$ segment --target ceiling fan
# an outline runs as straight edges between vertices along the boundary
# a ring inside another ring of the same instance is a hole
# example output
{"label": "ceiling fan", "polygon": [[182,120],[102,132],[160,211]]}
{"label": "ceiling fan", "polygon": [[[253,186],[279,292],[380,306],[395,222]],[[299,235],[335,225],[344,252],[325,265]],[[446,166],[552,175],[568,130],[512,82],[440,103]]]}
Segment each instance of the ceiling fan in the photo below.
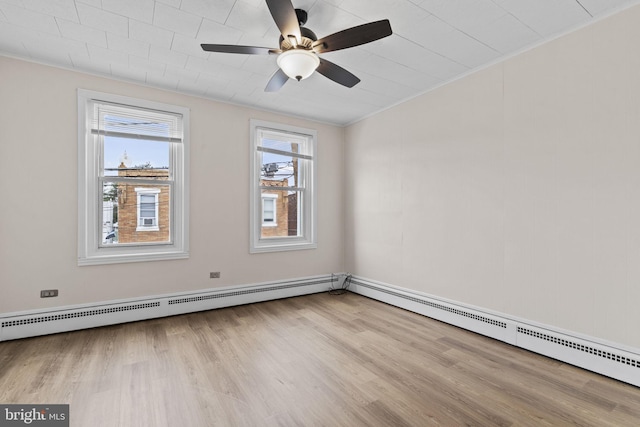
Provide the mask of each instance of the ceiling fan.
{"label": "ceiling fan", "polygon": [[318,54],[344,49],[368,43],[389,36],[392,32],[389,20],[381,20],[346,29],[322,38],[318,40],[314,32],[303,26],[307,20],[307,12],[301,9],[295,9],[290,0],[266,0],[267,5],[276,24],[281,33],[279,44],[280,48],[272,48],[249,46],[217,44],[201,44],[203,50],[211,52],[243,54],[278,54],[277,63],[279,68],[271,78],[265,89],[266,93],[278,91],[291,77],[299,81],[308,77],[316,71],[328,78],[344,86],[351,88],[360,82],[359,78],[343,68],[318,56]]}

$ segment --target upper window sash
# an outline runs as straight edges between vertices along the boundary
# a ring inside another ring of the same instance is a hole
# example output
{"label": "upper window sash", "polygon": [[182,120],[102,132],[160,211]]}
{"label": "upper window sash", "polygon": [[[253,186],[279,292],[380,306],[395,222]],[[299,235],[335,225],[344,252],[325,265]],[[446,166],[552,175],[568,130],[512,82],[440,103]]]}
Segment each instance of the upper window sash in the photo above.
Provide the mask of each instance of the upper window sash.
{"label": "upper window sash", "polygon": [[92,117],[89,121],[90,134],[106,136],[177,143],[182,143],[184,136],[182,114],[138,108],[133,106],[117,104],[99,100],[91,100],[88,106],[92,111]]}

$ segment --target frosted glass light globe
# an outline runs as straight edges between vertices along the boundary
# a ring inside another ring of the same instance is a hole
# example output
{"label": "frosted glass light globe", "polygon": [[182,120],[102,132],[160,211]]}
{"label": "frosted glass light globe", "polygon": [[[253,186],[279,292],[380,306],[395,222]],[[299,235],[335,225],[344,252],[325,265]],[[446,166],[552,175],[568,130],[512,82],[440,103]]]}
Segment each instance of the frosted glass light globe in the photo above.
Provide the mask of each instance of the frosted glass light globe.
{"label": "frosted glass light globe", "polygon": [[317,55],[311,51],[302,49],[291,49],[280,54],[277,59],[277,64],[284,72],[288,76],[299,81],[308,78],[316,69],[319,65],[320,61]]}

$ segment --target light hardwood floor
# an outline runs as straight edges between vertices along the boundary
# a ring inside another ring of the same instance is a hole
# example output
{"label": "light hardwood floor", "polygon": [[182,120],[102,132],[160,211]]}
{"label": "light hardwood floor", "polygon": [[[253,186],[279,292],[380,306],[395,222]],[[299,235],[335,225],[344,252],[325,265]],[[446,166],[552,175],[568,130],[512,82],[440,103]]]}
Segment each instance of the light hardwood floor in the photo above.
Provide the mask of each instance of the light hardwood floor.
{"label": "light hardwood floor", "polygon": [[640,389],[351,293],[339,296],[320,294],[88,330],[0,343],[0,403],[70,403],[71,427],[106,426],[406,426],[542,426],[547,425],[640,426]]}

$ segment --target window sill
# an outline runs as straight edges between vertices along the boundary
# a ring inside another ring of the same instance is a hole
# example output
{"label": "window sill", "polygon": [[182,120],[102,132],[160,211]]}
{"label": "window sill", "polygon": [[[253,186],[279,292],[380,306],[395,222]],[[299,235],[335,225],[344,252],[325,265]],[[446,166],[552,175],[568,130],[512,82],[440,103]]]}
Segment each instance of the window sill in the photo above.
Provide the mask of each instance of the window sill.
{"label": "window sill", "polygon": [[135,231],[138,232],[143,232],[156,231],[160,231],[159,227],[158,226],[152,227],[142,227],[138,226]]}
{"label": "window sill", "polygon": [[250,253],[265,253],[270,252],[293,251],[298,250],[317,249],[317,243],[312,243],[304,241],[306,242],[292,243],[280,243],[272,242],[259,244],[254,246],[250,248]]}
{"label": "window sill", "polygon": [[114,264],[138,262],[161,261],[166,260],[185,259],[189,259],[189,252],[176,251],[174,252],[142,253],[136,254],[116,254],[96,255],[89,258],[78,258],[78,266],[86,266],[97,265]]}

